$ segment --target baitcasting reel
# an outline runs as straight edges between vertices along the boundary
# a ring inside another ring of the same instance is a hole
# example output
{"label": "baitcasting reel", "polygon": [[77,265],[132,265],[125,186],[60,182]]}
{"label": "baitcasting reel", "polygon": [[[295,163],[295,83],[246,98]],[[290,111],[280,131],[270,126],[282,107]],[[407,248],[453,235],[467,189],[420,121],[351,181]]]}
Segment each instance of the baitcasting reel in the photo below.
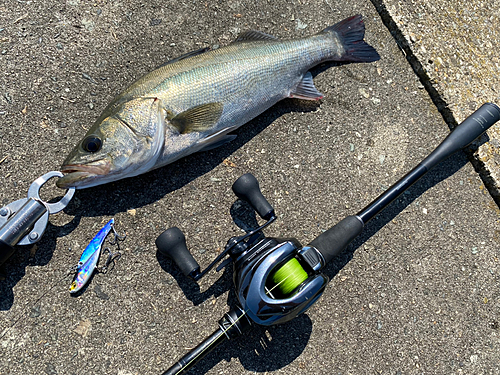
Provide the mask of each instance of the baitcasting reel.
{"label": "baitcasting reel", "polygon": [[249,203],[262,218],[268,221],[258,228],[242,236],[232,237],[227,243],[224,250],[204,271],[200,272],[200,267],[187,248],[183,233],[176,227],[168,229],[157,238],[156,244],[160,252],[174,260],[184,274],[197,281],[226,256],[228,256],[217,268],[217,272],[232,262],[234,267],[233,279],[240,308],[249,321],[265,326],[283,323],[292,319],[308,309],[321,295],[329,279],[319,271],[325,264],[323,257],[314,247],[303,247],[294,239],[278,239],[265,237],[262,230],[276,219],[275,211],[262,194],[257,181],[253,175],[245,174],[234,183],[232,188],[237,197]]}
{"label": "baitcasting reel", "polygon": [[247,174],[239,178],[233,185],[233,190],[239,198],[250,203],[263,219],[268,220],[265,224],[244,236],[230,238],[224,252],[202,273],[199,266],[187,249],[184,236],[178,228],[171,228],[159,236],[156,241],[159,251],[172,258],[185,274],[197,280],[225,256],[230,255],[216,270],[219,270],[230,262],[234,264],[234,279],[239,305],[225,315],[219,322],[219,329],[181,359],[162,375],[178,375],[188,370],[206,354],[226,339],[231,339],[243,333],[250,328],[252,322],[265,326],[286,322],[307,310],[321,295],[328,281],[327,277],[319,270],[343,252],[348,246],[362,231],[365,225],[394,200],[435,166],[472,142],[500,119],[500,108],[492,103],[485,103],[451,132],[435,150],[402,178],[357,214],[348,216],[313,240],[308,246],[302,248],[295,238],[286,240],[264,237],[262,230],[276,218],[273,209],[262,195],[256,180],[252,175]]}

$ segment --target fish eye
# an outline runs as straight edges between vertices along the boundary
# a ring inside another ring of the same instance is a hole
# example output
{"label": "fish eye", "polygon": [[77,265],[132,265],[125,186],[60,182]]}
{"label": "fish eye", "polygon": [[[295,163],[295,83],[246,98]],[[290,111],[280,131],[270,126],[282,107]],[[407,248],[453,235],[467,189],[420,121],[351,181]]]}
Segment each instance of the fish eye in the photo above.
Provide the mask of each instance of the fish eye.
{"label": "fish eye", "polygon": [[93,153],[98,151],[100,150],[102,146],[102,142],[100,138],[94,135],[90,135],[84,139],[82,143],[82,147],[85,151]]}

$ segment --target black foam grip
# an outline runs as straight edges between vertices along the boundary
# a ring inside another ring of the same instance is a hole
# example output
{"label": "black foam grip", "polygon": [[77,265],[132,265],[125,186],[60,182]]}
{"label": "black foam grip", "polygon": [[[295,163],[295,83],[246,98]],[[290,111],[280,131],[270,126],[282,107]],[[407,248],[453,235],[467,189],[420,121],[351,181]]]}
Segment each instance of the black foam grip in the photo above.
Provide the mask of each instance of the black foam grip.
{"label": "black foam grip", "polygon": [[15,248],[11,246],[5,242],[1,240],[0,241],[0,265],[1,265],[15,252]]}
{"label": "black foam grip", "polygon": [[159,251],[166,256],[172,259],[186,276],[193,276],[200,271],[200,267],[187,248],[185,236],[180,229],[176,227],[173,227],[168,229],[158,236],[155,243]]}
{"label": "black foam grip", "polygon": [[251,204],[255,210],[262,218],[267,220],[271,218],[274,214],[274,210],[273,208],[262,194],[257,180],[252,174],[248,173],[243,175],[234,182],[232,189],[236,196],[241,199]]}
{"label": "black foam grip", "polygon": [[352,241],[356,237],[362,232],[364,225],[357,216],[348,216],[334,226],[323,233],[311,242],[310,245],[316,248],[322,255],[326,263],[327,263],[340,254]]}

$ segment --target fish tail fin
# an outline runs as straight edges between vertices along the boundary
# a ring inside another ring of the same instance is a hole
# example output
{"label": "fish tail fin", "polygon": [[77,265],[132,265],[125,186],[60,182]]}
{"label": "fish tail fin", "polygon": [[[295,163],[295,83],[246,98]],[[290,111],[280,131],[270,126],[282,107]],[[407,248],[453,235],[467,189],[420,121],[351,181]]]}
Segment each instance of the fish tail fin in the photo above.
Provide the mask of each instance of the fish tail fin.
{"label": "fish tail fin", "polygon": [[365,26],[361,15],[357,15],[347,18],[340,22],[323,30],[322,33],[328,33],[335,34],[340,41],[345,52],[340,56],[333,57],[328,60],[340,61],[363,62],[371,62],[379,60],[380,56],[375,49],[364,41],[365,30]]}

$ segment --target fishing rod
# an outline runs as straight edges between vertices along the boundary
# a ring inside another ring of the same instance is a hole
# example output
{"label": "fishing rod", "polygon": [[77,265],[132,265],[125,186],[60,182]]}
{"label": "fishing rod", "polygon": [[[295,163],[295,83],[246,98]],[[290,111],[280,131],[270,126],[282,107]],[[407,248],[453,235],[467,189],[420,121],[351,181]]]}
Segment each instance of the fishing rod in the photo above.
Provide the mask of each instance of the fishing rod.
{"label": "fishing rod", "polygon": [[253,324],[269,326],[286,322],[305,312],[321,295],[330,279],[321,271],[328,263],[341,254],[356,237],[360,235],[365,225],[394,200],[435,166],[468,145],[500,119],[500,108],[492,103],[486,103],[477,110],[451,132],[439,146],[412,170],[357,214],[348,216],[313,240],[309,245],[302,247],[295,238],[287,239],[267,238],[261,230],[277,218],[274,210],[262,194],[257,180],[250,174],[243,175],[233,184],[232,189],[236,196],[250,204],[266,223],[258,228],[242,236],[232,237],[228,242],[223,252],[204,271],[200,272],[200,267],[187,248],[184,234],[176,227],[165,230],[156,240],[156,245],[159,251],[173,260],[185,275],[197,281],[227,255],[229,256],[217,267],[218,271],[233,262],[233,278],[238,301],[238,305],[225,314],[219,322],[218,329],[166,371],[162,375],[178,375],[187,371],[212,350],[223,342],[241,335],[250,329]]}

